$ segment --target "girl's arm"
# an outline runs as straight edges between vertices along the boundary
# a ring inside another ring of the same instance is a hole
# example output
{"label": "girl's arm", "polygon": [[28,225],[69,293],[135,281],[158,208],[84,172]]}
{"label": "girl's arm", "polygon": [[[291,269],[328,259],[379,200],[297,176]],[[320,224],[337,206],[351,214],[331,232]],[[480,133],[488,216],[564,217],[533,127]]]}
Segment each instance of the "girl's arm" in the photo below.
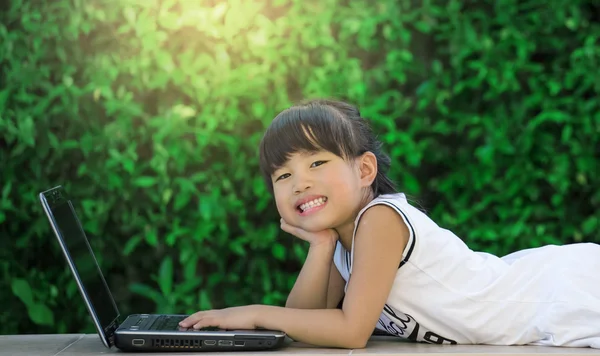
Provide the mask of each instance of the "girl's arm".
{"label": "girl's arm", "polygon": [[246,306],[217,310],[201,311],[191,315],[179,324],[183,327],[199,328],[213,326],[228,329],[240,329],[261,327],[267,329],[284,331],[294,340],[325,347],[364,348],[375,327],[391,289],[409,236],[407,228],[397,213],[388,206],[377,205],[368,209],[363,215],[358,228],[353,248],[354,252],[353,272],[350,278],[342,309],[300,309],[258,305]]}
{"label": "girl's arm", "polygon": [[377,205],[370,208],[363,214],[355,237],[353,271],[349,283],[342,309],[321,309],[315,310],[295,309],[267,306],[255,306],[254,323],[257,327],[284,331],[294,340],[322,346],[349,348],[364,348],[374,329],[391,289],[409,236],[408,229],[400,217],[392,208],[382,205]]}
{"label": "girl's arm", "polygon": [[335,241],[330,242],[332,243],[327,242],[316,245],[310,247],[307,257],[296,281],[287,299],[286,308],[309,309],[323,309],[330,308],[333,303],[334,308],[341,299],[341,295],[344,286],[342,278],[332,262],[335,248]]}
{"label": "girl's arm", "polygon": [[344,295],[344,289],[346,282],[343,278],[335,265],[333,261],[332,261],[331,265],[329,281],[327,297],[327,303],[326,308],[330,309],[338,306]]}

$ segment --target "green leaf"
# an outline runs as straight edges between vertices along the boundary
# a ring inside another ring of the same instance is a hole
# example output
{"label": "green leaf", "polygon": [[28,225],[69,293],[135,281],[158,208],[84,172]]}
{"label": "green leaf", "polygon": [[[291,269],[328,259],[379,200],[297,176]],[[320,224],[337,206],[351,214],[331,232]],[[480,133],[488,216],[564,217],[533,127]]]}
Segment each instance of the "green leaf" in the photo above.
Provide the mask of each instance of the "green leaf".
{"label": "green leaf", "polygon": [[148,176],[141,176],[143,177],[136,178],[133,182],[135,186],[145,188],[151,187],[157,184],[157,178]]}
{"label": "green leaf", "polygon": [[284,247],[280,244],[276,243],[272,246],[272,254],[275,258],[279,260],[283,260],[285,259],[286,251]]}
{"label": "green leaf", "polygon": [[12,181],[7,181],[9,182],[6,182],[2,190],[2,197],[3,199],[7,199],[11,191],[12,185]]}
{"label": "green leaf", "polygon": [[420,184],[418,180],[411,174],[407,172],[403,175],[404,181],[404,186],[406,187],[406,191],[416,195],[420,193]]}
{"label": "green leaf", "polygon": [[206,290],[205,289],[201,289],[199,293],[199,302],[200,310],[209,310],[213,308],[210,299]]}
{"label": "green leaf", "polygon": [[213,215],[213,211],[215,207],[208,197],[205,197],[200,199],[199,204],[199,210],[200,214],[204,220],[211,220],[211,219]]}
{"label": "green leaf", "polygon": [[593,233],[598,231],[600,227],[599,224],[600,219],[599,219],[595,216],[590,216],[590,217],[586,219],[582,225],[582,230],[584,234],[588,235],[592,235]]}
{"label": "green leaf", "polygon": [[171,294],[172,290],[173,278],[173,263],[171,257],[166,257],[161,264],[159,271],[158,279],[158,283],[163,295],[167,296]]}
{"label": "green leaf", "polygon": [[431,25],[428,23],[424,21],[416,21],[418,22],[414,23],[415,28],[419,31],[426,34],[430,32],[431,32]]}
{"label": "green leaf", "polygon": [[[0,91],[0,114],[4,112],[6,108],[6,103],[10,93],[10,91],[9,89],[5,89],[5,90]],[[1,117],[0,115],[0,119],[1,121]]]}
{"label": "green leaf", "polygon": [[294,244],[293,250],[295,255],[299,261],[303,261],[305,260],[307,255],[307,251],[305,247],[304,247],[299,244]]}
{"label": "green leaf", "polygon": [[124,16],[129,24],[135,24],[136,20],[136,12],[133,8],[129,7],[127,7],[123,9],[123,12]]}
{"label": "green leaf", "polygon": [[133,283],[128,287],[132,292],[148,298],[155,302],[157,304],[161,304],[165,299],[159,292],[144,284],[140,283]]}
{"label": "green leaf", "polygon": [[167,236],[165,240],[167,245],[170,246],[174,246],[176,242],[178,237],[190,233],[190,229],[186,228],[178,227],[174,227],[171,231],[171,232],[167,234]]}
{"label": "green leaf", "polygon": [[130,255],[137,246],[141,241],[142,240],[141,236],[137,235],[138,236],[131,237],[126,243],[123,249],[123,254],[126,256]]}
{"label": "green leaf", "polygon": [[[160,67],[160,68],[166,72],[171,72],[173,71],[175,67],[172,59],[170,54],[168,52],[162,51],[160,51],[160,50],[156,52],[156,57],[157,63]],[[190,114],[189,110],[186,114]],[[192,113],[196,113],[194,112],[192,108]],[[167,79],[166,76],[165,79]],[[191,116],[194,114],[190,115]]]}
{"label": "green leaf", "polygon": [[169,188],[168,188],[164,190],[162,196],[162,202],[163,204],[167,204],[170,200],[172,196],[173,192],[173,190]]}
{"label": "green leaf", "polygon": [[266,107],[263,102],[259,101],[252,104],[252,111],[255,117],[260,118],[264,117],[264,116],[266,113]]}
{"label": "green leaf", "polygon": [[54,317],[53,313],[45,304],[39,304],[35,303],[37,304],[32,304],[28,306],[28,314],[31,320],[35,323],[39,325],[43,325],[52,326],[54,323]]}
{"label": "green leaf", "polygon": [[172,108],[173,113],[184,119],[193,117],[197,114],[196,110],[192,107],[181,105],[177,105]]}
{"label": "green leaf", "polygon": [[183,191],[180,191],[176,196],[174,204],[174,210],[177,211],[181,211],[181,209],[185,207],[189,202],[191,198],[191,193]]}
{"label": "green leaf", "polygon": [[155,229],[150,229],[146,231],[145,235],[145,239],[147,243],[151,246],[156,247],[158,244],[158,237]]}
{"label": "green leaf", "polygon": [[16,278],[12,280],[11,286],[14,295],[15,295],[28,307],[34,304],[32,292],[28,282],[23,279]]}
{"label": "green leaf", "polygon": [[134,172],[135,164],[136,163],[132,160],[128,158],[124,157],[122,157],[121,162],[125,171],[131,174]]}
{"label": "green leaf", "polygon": [[201,280],[197,278],[193,278],[195,279],[188,280],[183,283],[182,283],[176,287],[176,290],[178,295],[186,295],[193,292],[200,285],[201,281]]}
{"label": "green leaf", "polygon": [[244,256],[246,255],[246,251],[241,241],[237,240],[233,240],[229,245],[232,252],[239,256]]}

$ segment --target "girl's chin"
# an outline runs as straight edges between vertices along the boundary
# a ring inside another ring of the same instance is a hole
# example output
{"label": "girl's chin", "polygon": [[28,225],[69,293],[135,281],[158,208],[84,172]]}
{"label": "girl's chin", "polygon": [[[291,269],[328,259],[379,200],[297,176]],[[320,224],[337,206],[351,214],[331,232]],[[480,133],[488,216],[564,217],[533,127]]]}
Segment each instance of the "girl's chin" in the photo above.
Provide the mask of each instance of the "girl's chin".
{"label": "girl's chin", "polygon": [[316,233],[332,228],[329,224],[318,223],[314,222],[304,222],[299,226],[304,230],[308,232],[315,233]]}

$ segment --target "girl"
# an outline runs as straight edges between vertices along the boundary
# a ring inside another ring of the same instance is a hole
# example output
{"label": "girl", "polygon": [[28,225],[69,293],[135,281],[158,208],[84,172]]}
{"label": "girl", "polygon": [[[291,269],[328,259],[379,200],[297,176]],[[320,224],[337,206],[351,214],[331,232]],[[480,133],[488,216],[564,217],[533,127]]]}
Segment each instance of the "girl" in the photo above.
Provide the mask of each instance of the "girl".
{"label": "girl", "polygon": [[[257,305],[197,312],[181,322],[180,326],[199,328],[214,326],[226,329],[244,329],[263,328],[284,331],[294,340],[327,347],[364,348],[374,328],[408,340],[439,344],[543,345],[600,348],[600,245],[590,243],[561,246],[548,246],[520,251],[501,258],[485,253],[472,251],[453,233],[440,227],[419,210],[413,207],[386,176],[391,161],[379,150],[381,146],[356,108],[346,103],[326,100],[315,100],[289,108],[278,115],[267,130],[260,146],[260,165],[281,217],[281,229],[310,243],[308,256],[284,307]],[[344,298],[341,309],[336,307]]]}

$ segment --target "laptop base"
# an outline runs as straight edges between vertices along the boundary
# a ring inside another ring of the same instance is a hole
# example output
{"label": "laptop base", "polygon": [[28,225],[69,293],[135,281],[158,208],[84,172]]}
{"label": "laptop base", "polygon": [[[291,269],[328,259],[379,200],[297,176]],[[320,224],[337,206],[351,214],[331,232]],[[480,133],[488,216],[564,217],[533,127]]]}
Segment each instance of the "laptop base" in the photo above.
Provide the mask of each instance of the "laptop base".
{"label": "laptop base", "polygon": [[193,335],[179,336],[181,335],[163,336],[145,336],[121,335],[115,334],[115,346],[119,349],[123,351],[147,352],[152,351],[174,352],[175,351],[203,351],[207,352],[242,351],[261,351],[280,348],[284,343],[285,338],[264,340],[264,338],[252,339],[244,337],[235,338],[233,336],[228,339],[221,338],[217,339],[209,337],[200,337]]}
{"label": "laptop base", "polygon": [[[195,330],[191,328],[183,328],[175,326],[177,324],[167,319],[178,321],[184,319],[185,315],[175,315],[135,314],[127,317],[114,333],[114,345],[119,349],[125,351],[252,351],[275,349],[282,347],[285,341],[285,333],[279,333],[271,331],[251,330],[226,330],[214,328]],[[161,322],[166,318],[167,322]]]}

